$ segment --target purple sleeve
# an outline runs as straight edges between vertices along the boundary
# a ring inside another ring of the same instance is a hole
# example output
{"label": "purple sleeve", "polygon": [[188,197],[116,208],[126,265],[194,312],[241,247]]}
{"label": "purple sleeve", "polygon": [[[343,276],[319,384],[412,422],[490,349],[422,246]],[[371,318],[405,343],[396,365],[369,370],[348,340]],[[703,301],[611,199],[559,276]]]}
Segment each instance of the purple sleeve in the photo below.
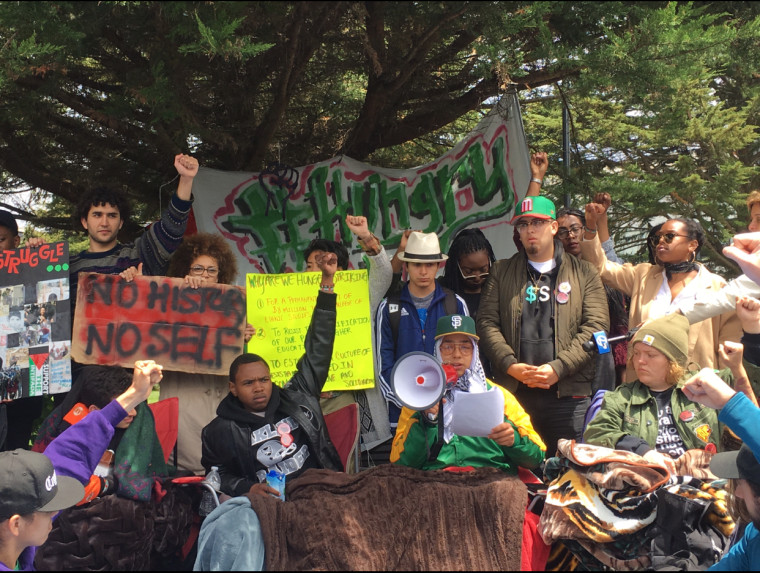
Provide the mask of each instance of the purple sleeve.
{"label": "purple sleeve", "polygon": [[114,433],[114,427],[126,417],[127,413],[115,399],[103,409],[91,412],[84,419],[68,428],[53,440],[43,453],[51,460],[54,467],[59,474],[75,478],[83,484],[87,484],[97,465],[108,445]]}

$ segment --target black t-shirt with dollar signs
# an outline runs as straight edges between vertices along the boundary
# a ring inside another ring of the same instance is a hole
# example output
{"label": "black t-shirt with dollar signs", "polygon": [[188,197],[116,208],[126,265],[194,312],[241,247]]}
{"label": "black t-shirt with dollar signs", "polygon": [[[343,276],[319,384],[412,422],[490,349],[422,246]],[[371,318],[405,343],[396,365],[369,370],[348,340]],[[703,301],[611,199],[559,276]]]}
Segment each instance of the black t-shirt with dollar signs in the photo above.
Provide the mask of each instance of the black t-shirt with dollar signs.
{"label": "black t-shirt with dollar signs", "polygon": [[554,336],[555,321],[554,319],[556,280],[559,268],[556,264],[548,271],[542,273],[528,260],[527,267],[527,279],[521,319],[519,362],[539,366],[547,363],[555,359]]}

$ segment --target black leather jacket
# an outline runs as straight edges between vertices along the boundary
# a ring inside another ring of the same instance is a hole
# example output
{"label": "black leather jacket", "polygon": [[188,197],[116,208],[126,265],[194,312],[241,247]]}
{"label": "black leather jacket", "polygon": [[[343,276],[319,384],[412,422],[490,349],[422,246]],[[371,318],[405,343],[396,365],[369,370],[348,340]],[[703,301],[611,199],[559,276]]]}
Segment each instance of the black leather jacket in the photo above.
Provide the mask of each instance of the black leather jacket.
{"label": "black leather jacket", "polygon": [[343,471],[338,453],[329,438],[319,402],[320,393],[327,379],[333,349],[336,321],[336,294],[320,292],[304,342],[305,352],[298,362],[295,374],[282,389],[274,385],[271,398],[263,417],[248,412],[234,395],[228,394],[217,409],[217,417],[202,430],[202,464],[208,472],[212,466],[217,466],[222,479],[221,491],[233,496],[246,494],[251,486],[263,480],[268,464],[264,464],[256,457],[269,453],[275,458],[285,451],[277,452],[281,445],[274,425],[287,418],[294,431],[295,448],[299,453],[308,447],[308,456],[304,461],[297,453],[285,459],[282,464],[304,464],[297,469],[291,468],[287,478],[295,477],[310,466]]}

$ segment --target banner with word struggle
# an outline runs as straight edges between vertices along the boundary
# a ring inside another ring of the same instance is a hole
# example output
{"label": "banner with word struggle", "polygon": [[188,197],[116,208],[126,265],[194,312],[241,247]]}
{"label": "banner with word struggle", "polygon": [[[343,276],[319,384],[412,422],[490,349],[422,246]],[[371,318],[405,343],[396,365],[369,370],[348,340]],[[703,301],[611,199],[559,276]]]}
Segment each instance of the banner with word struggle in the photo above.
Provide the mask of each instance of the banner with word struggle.
{"label": "banner with word struggle", "polygon": [[95,273],[80,273],[74,321],[72,355],[75,361],[87,364],[116,364],[131,368],[135,360],[152,359],[168,370],[196,373],[228,374],[230,363],[242,352],[245,326],[245,294],[239,287],[219,284],[193,288],[186,285],[184,279],[150,276],[139,276],[129,283],[117,275],[106,275]]}
{"label": "banner with word struggle", "polygon": [[66,392],[71,389],[71,328],[69,304],[69,255],[67,242],[45,243],[36,249],[28,247],[0,252],[0,399],[6,400]]}
{"label": "banner with word struggle", "polygon": [[[310,324],[321,280],[321,272],[278,274],[248,274],[246,278],[248,311],[248,322],[254,326],[256,333],[247,346],[247,351],[259,354],[269,363],[272,380],[280,386],[288,382],[296,370],[296,364],[304,353],[304,339]],[[335,340],[329,377],[323,391],[356,390],[375,387],[369,302],[368,274],[366,270],[338,271],[334,278],[337,301],[337,318]]]}

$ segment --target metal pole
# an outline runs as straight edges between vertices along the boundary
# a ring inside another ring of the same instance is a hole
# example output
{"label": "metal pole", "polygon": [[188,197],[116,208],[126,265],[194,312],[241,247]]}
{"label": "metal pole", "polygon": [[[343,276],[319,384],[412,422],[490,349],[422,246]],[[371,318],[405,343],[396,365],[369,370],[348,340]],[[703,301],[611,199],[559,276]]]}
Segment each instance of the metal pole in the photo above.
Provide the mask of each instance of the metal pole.
{"label": "metal pole", "polygon": [[565,184],[565,194],[564,205],[566,209],[570,207],[569,179],[570,177],[570,142],[569,123],[570,125],[569,111],[567,105],[563,105],[562,122],[563,157]]}

